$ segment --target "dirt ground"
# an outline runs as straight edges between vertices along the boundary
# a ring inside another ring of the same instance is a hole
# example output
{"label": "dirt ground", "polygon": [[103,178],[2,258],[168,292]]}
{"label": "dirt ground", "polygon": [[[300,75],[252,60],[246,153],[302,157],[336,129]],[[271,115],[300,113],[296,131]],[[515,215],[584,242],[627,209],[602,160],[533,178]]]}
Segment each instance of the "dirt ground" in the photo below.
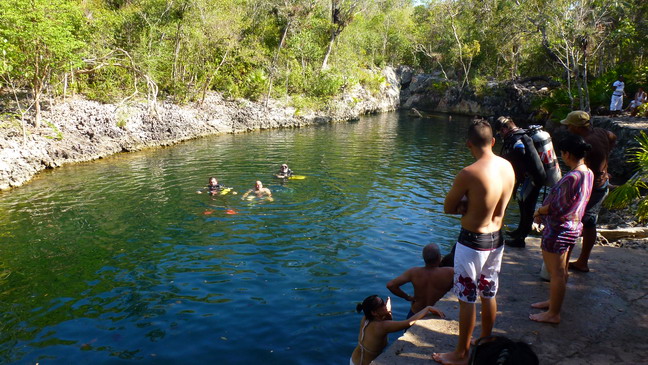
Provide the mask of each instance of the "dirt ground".
{"label": "dirt ground", "polygon": [[[541,364],[589,365],[608,364],[648,364],[648,250],[600,246],[595,246],[590,261],[590,273],[571,273],[562,312],[562,321],[559,325],[543,324],[530,321],[527,315],[540,311],[530,308],[530,303],[548,299],[549,285],[538,277],[542,262],[539,239],[528,237],[526,248],[506,248],[500,276],[500,288],[498,294],[498,313],[494,333],[529,343],[538,355]],[[458,332],[458,304],[455,295],[449,294],[436,305],[446,313],[446,319],[427,319],[419,321],[375,360],[375,364],[391,365],[398,364],[432,364],[431,354],[435,352],[447,352],[455,348]],[[474,335],[479,335],[479,303],[477,325]],[[574,255],[580,253],[577,245]]]}

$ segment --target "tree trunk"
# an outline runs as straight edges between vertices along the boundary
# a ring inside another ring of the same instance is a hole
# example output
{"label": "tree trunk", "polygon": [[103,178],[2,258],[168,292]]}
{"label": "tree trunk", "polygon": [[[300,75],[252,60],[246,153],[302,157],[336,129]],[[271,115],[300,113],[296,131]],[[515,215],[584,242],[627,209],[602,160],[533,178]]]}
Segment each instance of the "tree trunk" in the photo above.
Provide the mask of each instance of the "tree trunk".
{"label": "tree trunk", "polygon": [[588,64],[587,55],[585,52],[583,62],[583,78],[584,92],[585,94],[584,99],[585,105],[584,103],[584,108],[583,110],[589,113],[591,112],[590,98],[588,84]]}
{"label": "tree trunk", "polygon": [[274,58],[271,67],[269,80],[269,84],[266,96],[265,105],[265,109],[268,106],[269,100],[273,85],[275,70],[277,62],[279,55],[284,43],[288,32],[291,25],[291,20],[289,20],[284,30]]}
{"label": "tree trunk", "polygon": [[333,45],[335,41],[336,37],[335,31],[334,30],[331,34],[331,35],[327,50],[325,54],[323,62],[320,70],[324,70],[328,68],[328,61],[330,54],[332,51]]}

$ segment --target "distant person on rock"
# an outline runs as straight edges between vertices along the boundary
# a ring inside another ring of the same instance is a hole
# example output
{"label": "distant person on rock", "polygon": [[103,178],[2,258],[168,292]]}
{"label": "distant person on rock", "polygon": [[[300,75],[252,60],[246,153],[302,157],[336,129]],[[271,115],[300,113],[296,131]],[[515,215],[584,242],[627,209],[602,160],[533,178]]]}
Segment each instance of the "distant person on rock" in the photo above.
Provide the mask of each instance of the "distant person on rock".
{"label": "distant person on rock", "polygon": [[569,255],[582,231],[583,227],[582,219],[592,190],[594,175],[585,163],[585,155],[593,147],[578,135],[571,134],[559,142],[558,146],[563,162],[571,169],[552,189],[534,215],[536,222],[544,224],[541,243],[543,260],[550,276],[550,291],[549,300],[531,304],[533,308],[546,309],[546,312],[530,315],[529,318],[534,321],[560,324],[560,313],[566,289],[568,263]]}
{"label": "distant person on rock", "polygon": [[602,128],[592,128],[590,122],[590,118],[589,114],[583,111],[573,111],[567,115],[565,119],[561,121],[561,124],[566,125],[569,131],[574,134],[581,136],[592,148],[584,159],[587,166],[594,174],[594,183],[592,192],[583,217],[582,248],[579,258],[575,261],[569,264],[569,269],[579,272],[589,272],[588,261],[597,237],[596,227],[599,213],[603,202],[609,191],[608,159],[611,152],[616,143],[617,138],[615,134]]}
{"label": "distant person on rock", "polygon": [[[515,182],[515,176],[513,168],[509,162],[493,153],[492,148],[495,142],[490,124],[484,120],[476,120],[470,125],[466,144],[476,161],[463,169],[458,173],[444,203],[444,212],[451,214],[461,214],[461,229],[455,250],[454,261],[454,292],[459,300],[459,336],[457,345],[453,352],[433,354],[433,360],[445,364],[467,363],[472,335],[475,325],[477,295],[481,297],[481,337],[490,336],[496,319],[497,307],[495,296],[498,289],[498,277],[504,249],[504,240],[501,230],[506,208],[512,194]],[[465,196],[466,202],[462,202]]]}
{"label": "distant person on rock", "polygon": [[632,117],[636,116],[639,107],[648,101],[648,96],[642,87],[639,87],[637,93],[636,91],[634,99],[630,102],[630,103],[627,109],[631,114]]}
{"label": "distant person on rock", "polygon": [[273,201],[272,195],[271,191],[267,188],[263,187],[263,185],[261,181],[256,181],[254,188],[251,189],[246,192],[242,197],[242,199],[247,199],[249,200],[255,198],[267,198],[267,200],[272,201]]}
{"label": "distant person on rock", "polygon": [[283,179],[288,178],[293,175],[293,171],[289,168],[287,164],[282,164],[280,167],[280,168],[276,175],[277,178],[281,178]]}
{"label": "distant person on rock", "polygon": [[388,334],[404,330],[415,324],[417,320],[424,318],[427,314],[432,313],[442,318],[446,317],[443,312],[433,307],[429,306],[425,307],[408,319],[403,321],[394,321],[392,318],[390,297],[385,301],[377,295],[373,295],[364,299],[364,302],[357,304],[356,311],[365,313],[361,319],[358,337],[358,343],[352,354],[350,361],[350,365],[368,365],[377,357],[378,357],[387,346]]}
{"label": "distant person on rock", "polygon": [[[389,282],[388,281],[387,287],[392,293],[412,303],[407,318],[409,318],[427,306],[432,306],[448,292],[453,286],[453,280],[454,270],[450,267],[439,267],[441,260],[441,254],[439,248],[436,244],[432,243],[425,246],[422,253],[425,264],[425,267],[414,267],[407,270],[402,274]],[[414,290],[413,295],[406,294],[401,288],[404,284],[411,282]]]}
{"label": "distant person on rock", "polygon": [[613,93],[611,98],[610,109],[611,114],[614,115],[618,114],[622,109],[623,101],[623,97],[625,94],[624,89],[625,85],[623,76],[619,76],[617,81],[612,84]]}

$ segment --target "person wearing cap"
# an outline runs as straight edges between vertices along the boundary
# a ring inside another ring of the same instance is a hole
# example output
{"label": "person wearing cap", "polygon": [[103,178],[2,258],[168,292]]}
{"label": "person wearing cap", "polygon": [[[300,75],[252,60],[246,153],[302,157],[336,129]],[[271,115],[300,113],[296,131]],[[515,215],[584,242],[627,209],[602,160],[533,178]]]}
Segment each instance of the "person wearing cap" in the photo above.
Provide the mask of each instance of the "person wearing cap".
{"label": "person wearing cap", "polygon": [[588,261],[597,236],[596,226],[599,212],[603,201],[609,191],[608,157],[617,140],[616,134],[602,128],[592,128],[590,121],[590,116],[586,111],[571,111],[561,122],[572,133],[581,136],[592,148],[585,158],[586,165],[594,174],[593,189],[583,217],[582,248],[579,258],[575,261],[569,263],[569,269],[580,272],[589,272]]}
{"label": "person wearing cap", "polygon": [[622,110],[623,98],[625,94],[624,89],[625,85],[623,76],[619,76],[617,81],[612,84],[612,89],[614,89],[611,99],[610,108],[610,113],[615,114]]}
{"label": "person wearing cap", "polygon": [[531,231],[535,209],[546,175],[542,162],[531,138],[524,129],[518,127],[510,117],[503,116],[498,118],[495,127],[503,141],[500,155],[511,163],[514,169],[516,181],[515,188],[519,209],[520,220],[516,229],[506,234],[513,239],[508,239],[504,242],[507,246],[525,248],[525,239]]}
{"label": "person wearing cap", "polygon": [[294,174],[293,173],[291,169],[290,170],[287,164],[282,164],[277,174],[276,175],[277,178],[287,178]]}

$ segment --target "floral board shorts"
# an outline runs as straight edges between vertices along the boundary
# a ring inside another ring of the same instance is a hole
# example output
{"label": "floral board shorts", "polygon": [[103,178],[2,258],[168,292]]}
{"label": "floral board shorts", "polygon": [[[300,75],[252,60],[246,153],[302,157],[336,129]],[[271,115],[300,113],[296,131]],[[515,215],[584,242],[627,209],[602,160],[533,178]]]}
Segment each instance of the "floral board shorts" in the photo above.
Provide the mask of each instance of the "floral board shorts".
{"label": "floral board shorts", "polygon": [[498,275],[500,270],[504,248],[502,235],[499,231],[485,234],[480,234],[469,232],[462,228],[461,234],[457,243],[454,261],[454,289],[453,291],[459,300],[470,303],[476,303],[477,295],[486,298],[491,298],[495,296],[498,288]]}

